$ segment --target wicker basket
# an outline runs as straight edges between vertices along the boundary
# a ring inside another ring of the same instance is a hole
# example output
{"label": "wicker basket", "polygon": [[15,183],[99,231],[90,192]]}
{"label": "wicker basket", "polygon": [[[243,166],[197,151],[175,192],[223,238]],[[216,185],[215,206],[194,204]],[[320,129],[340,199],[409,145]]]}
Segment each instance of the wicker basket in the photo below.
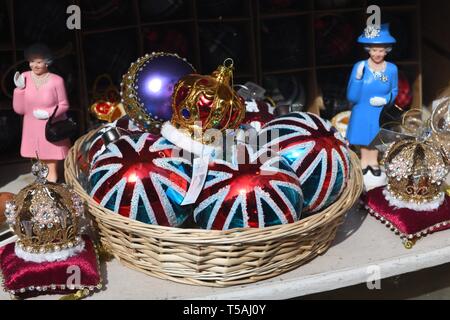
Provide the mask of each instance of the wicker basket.
{"label": "wicker basket", "polygon": [[261,229],[248,228],[234,229],[226,231],[176,228],[145,224],[116,214],[98,205],[84,190],[78,181],[78,166],[76,166],[76,152],[82,142],[90,136],[92,132],[77,140],[65,161],[65,174],[66,182],[72,185],[88,204],[89,212],[95,220],[98,227],[102,244],[117,259],[126,266],[156,277],[186,284],[223,287],[254,282],[279,275],[301,265],[326,251],[335,237],[338,226],[343,222],[345,214],[357,200],[362,190],[362,174],[357,156],[351,151],[352,172],[348,185],[339,199],[323,211],[295,223],[269,227]]}

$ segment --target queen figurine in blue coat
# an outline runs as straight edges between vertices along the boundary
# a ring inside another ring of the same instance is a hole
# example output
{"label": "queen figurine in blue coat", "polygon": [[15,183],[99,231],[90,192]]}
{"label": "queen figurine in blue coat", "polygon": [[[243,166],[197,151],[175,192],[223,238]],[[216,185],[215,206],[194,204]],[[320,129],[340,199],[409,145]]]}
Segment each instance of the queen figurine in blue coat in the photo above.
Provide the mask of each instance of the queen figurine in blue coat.
{"label": "queen figurine in blue coat", "polygon": [[346,135],[351,145],[360,146],[361,156],[361,164],[363,171],[366,190],[384,184],[385,180],[385,175],[381,170],[378,163],[378,150],[369,147],[371,143],[377,135],[380,129],[379,124],[379,120],[381,112],[384,106],[394,102],[398,92],[398,71],[395,64],[385,61],[385,56],[391,51],[392,45],[397,41],[389,34],[389,24],[382,24],[381,26],[371,25],[366,27],[362,35],[358,37],[358,42],[362,44],[369,55],[369,59],[357,62],[354,66],[348,83],[347,92],[347,98],[353,106],[349,123]]}

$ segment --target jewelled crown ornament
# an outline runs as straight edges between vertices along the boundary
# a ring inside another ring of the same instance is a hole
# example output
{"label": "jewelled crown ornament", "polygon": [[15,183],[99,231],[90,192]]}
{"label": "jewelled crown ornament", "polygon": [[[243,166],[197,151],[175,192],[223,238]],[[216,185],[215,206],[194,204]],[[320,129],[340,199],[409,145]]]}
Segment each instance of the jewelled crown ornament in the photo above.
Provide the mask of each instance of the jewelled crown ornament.
{"label": "jewelled crown ornament", "polygon": [[372,189],[363,195],[362,199],[369,213],[402,238],[405,248],[410,249],[418,239],[428,234],[450,228],[450,199],[443,191],[443,182],[448,173],[448,162],[438,145],[428,139],[407,139],[397,141],[390,145],[383,160],[385,165],[388,183],[386,187],[379,187]]}
{"label": "jewelled crown ornament", "polygon": [[16,195],[12,201],[7,203],[5,213],[8,223],[18,237],[15,247],[15,254],[24,260],[33,262],[54,261],[64,260],[82,251],[85,244],[79,233],[79,221],[83,215],[84,209],[81,199],[75,192],[66,185],[57,184],[47,181],[48,168],[46,164],[39,161],[32,165],[32,172],[36,177],[36,181],[23,189]]}
{"label": "jewelled crown ornament", "polygon": [[407,249],[411,249],[417,240],[428,234],[450,228],[450,197],[443,192],[443,183],[449,171],[448,167],[449,163],[441,144],[437,143],[435,138],[440,137],[440,133],[432,125],[433,118],[429,118],[425,109],[411,109],[403,115],[402,122],[394,125],[390,130],[382,129],[380,136],[383,144],[392,141],[388,146],[383,159],[387,177],[387,186],[378,187],[370,190],[361,197],[369,213],[399,235]]}
{"label": "jewelled crown ornament", "polygon": [[[61,299],[82,299],[102,286],[98,254],[94,244],[87,235],[82,235],[79,229],[80,221],[84,212],[84,207],[81,199],[73,190],[66,185],[47,182],[48,166],[38,160],[32,167],[32,172],[36,177],[36,181],[23,189],[8,203],[5,214],[9,224],[18,237],[17,241],[0,248],[0,267],[2,278],[3,289],[16,298],[26,298],[39,295],[54,294],[61,294],[66,295]],[[71,270],[77,270],[77,277],[70,276]]]}
{"label": "jewelled crown ornament", "polygon": [[[93,103],[90,108],[91,113],[99,120],[108,122],[112,122],[125,115],[125,111],[123,105],[120,101],[120,95],[118,90],[114,84],[111,78],[108,74],[102,74],[95,79],[92,91],[93,91]],[[105,90],[98,90],[100,81],[108,83]]]}
{"label": "jewelled crown ornament", "polygon": [[160,52],[147,54],[132,64],[124,76],[121,85],[121,92],[122,102],[126,112],[142,130],[149,132],[158,132],[163,122],[171,119],[172,115],[171,99],[174,87],[179,79],[189,74],[196,72],[193,66],[184,59],[175,54]]}
{"label": "jewelled crown ornament", "polygon": [[409,140],[401,140],[391,144],[385,154],[384,161],[388,183],[383,193],[391,205],[401,208],[407,208],[418,211],[427,211],[436,209],[443,203],[445,196],[442,185],[448,173],[448,160],[442,152],[441,148],[430,141],[418,139],[413,139]]}
{"label": "jewelled crown ornament", "polygon": [[199,154],[199,150],[203,145],[213,142],[212,138],[206,133],[210,129],[215,129],[223,132],[227,129],[234,129],[238,128],[245,116],[245,104],[243,100],[232,88],[233,66],[233,61],[230,59],[226,59],[223,64],[216,69],[211,75],[205,75],[191,74],[181,79],[175,87],[172,99],[172,107],[173,113],[171,121],[164,124],[161,133],[164,137],[173,143],[195,154]]}
{"label": "jewelled crown ornament", "polygon": [[125,111],[124,111],[122,103],[113,102],[109,101],[97,101],[92,104],[90,109],[92,114],[94,114],[97,119],[108,122],[112,122],[116,120],[125,115]]}

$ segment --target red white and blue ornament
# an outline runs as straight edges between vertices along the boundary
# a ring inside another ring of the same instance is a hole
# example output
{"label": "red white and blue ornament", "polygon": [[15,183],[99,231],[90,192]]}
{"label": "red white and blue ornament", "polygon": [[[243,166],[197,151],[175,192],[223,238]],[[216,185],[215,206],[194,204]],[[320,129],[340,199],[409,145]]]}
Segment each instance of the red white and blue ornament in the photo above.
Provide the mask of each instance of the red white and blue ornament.
{"label": "red white and blue ornament", "polygon": [[245,101],[246,109],[245,117],[242,123],[243,124],[249,125],[258,131],[268,122],[274,119],[275,117],[273,113],[274,109],[269,103],[263,100],[255,100],[253,99],[249,101]]}
{"label": "red white and blue ornament", "polygon": [[266,124],[259,133],[259,143],[262,148],[271,148],[286,159],[299,178],[304,197],[304,212],[313,213],[329,205],[337,199],[345,187],[349,177],[349,168],[350,164],[348,144],[337,130],[332,126],[330,122],[310,113],[300,112],[295,112],[282,116]]}
{"label": "red white and blue ornament", "polygon": [[106,131],[111,128],[117,128],[121,135],[125,135],[142,134],[143,132],[139,128],[134,122],[134,121],[127,116],[123,116],[115,121],[107,124],[97,129],[96,133],[89,138],[82,146],[85,148],[88,147],[87,156],[87,160],[89,164],[92,164],[99,155],[104,152],[105,148],[105,141],[103,136]]}
{"label": "red white and blue ornament", "polygon": [[194,211],[194,220],[202,229],[215,229],[224,230],[242,227],[261,228],[275,225],[291,223],[297,221],[301,218],[303,199],[297,176],[283,158],[276,155],[271,156],[264,152],[254,153],[248,145],[239,144],[233,147],[233,152],[229,160],[215,159],[209,163],[209,169],[204,187],[198,199]]}
{"label": "red white and blue ornament", "polygon": [[127,115],[126,115],[122,117],[113,122],[112,125],[113,126],[117,128],[121,129],[121,131],[129,134],[143,133],[144,131],[141,130],[131,118]]}
{"label": "red white and blue ornament", "polygon": [[167,226],[180,226],[191,213],[190,206],[180,206],[190,183],[191,167],[190,161],[178,156],[172,157],[172,152],[177,148],[165,139],[146,133],[129,136],[125,135],[115,142],[108,145],[102,154],[95,159],[89,177],[90,195],[99,204],[126,217],[146,223]]}
{"label": "red white and blue ornament", "polygon": [[103,144],[101,138],[103,131],[102,132],[103,127],[95,129],[95,131],[89,138],[84,140],[79,149],[77,155],[77,165],[80,170],[82,174],[87,176],[89,173],[92,157],[95,152],[97,152],[93,150],[98,150],[101,146]]}
{"label": "red white and blue ornament", "polygon": [[102,138],[107,126],[102,127],[98,129],[98,130],[89,140],[89,148],[87,154],[87,159],[90,166],[91,166],[95,158],[103,152],[105,147],[104,146],[104,141]]}

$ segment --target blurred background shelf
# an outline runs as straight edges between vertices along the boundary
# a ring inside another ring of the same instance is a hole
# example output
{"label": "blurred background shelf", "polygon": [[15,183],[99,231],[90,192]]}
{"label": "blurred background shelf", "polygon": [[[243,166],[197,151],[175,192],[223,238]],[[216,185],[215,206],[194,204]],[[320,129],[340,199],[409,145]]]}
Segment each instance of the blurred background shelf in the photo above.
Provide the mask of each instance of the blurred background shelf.
{"label": "blurred background shelf", "polygon": [[[11,97],[14,86],[11,79],[15,71],[29,70],[22,51],[29,44],[40,41],[49,45],[57,56],[52,70],[65,78],[73,115],[80,125],[80,135],[96,122],[87,110],[93,101],[93,84],[100,75],[108,73],[117,89],[130,63],[146,53],[154,51],[168,51],[177,53],[193,64],[199,73],[211,73],[227,56],[235,60],[235,84],[250,81],[269,86],[268,92],[276,95],[280,103],[295,101],[302,104],[300,109],[310,111],[329,118],[345,107],[345,89],[351,68],[357,60],[367,58],[367,53],[355,42],[367,19],[366,8],[371,3],[382,7],[382,21],[391,22],[391,31],[398,41],[388,59],[397,64],[414,89],[413,106],[422,106],[421,0],[392,1],[382,0],[303,0],[160,0],[156,1],[136,0],[46,0],[40,4],[32,0],[0,0],[0,70],[1,88],[0,111],[11,110]],[[80,5],[82,15],[81,30],[69,30],[66,26],[66,7],[72,4]],[[10,157],[14,160],[14,150]]]}

